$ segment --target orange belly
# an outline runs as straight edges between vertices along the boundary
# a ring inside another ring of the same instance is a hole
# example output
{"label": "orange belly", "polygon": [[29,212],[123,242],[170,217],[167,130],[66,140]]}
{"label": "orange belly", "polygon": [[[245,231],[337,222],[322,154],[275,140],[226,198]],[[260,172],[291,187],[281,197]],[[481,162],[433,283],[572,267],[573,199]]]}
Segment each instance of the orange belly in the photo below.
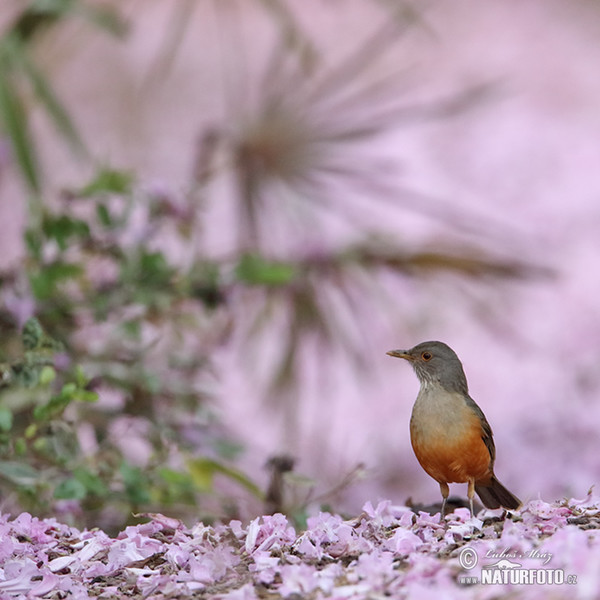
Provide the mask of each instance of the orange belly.
{"label": "orange belly", "polygon": [[459,436],[442,435],[430,436],[424,436],[415,428],[411,427],[411,443],[417,459],[426,472],[439,483],[463,483],[470,480],[479,481],[487,481],[491,475],[491,459],[489,451],[482,438],[482,430],[478,419],[469,420]]}

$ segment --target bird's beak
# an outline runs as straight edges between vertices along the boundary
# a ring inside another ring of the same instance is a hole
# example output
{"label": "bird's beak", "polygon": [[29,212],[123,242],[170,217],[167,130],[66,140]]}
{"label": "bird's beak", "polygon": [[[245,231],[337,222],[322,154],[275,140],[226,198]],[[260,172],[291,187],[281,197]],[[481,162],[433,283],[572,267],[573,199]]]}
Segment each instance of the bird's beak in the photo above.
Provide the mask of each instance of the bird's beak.
{"label": "bird's beak", "polygon": [[386,353],[386,354],[390,356],[395,357],[402,358],[410,361],[414,361],[414,357],[406,351],[404,350],[391,350]]}

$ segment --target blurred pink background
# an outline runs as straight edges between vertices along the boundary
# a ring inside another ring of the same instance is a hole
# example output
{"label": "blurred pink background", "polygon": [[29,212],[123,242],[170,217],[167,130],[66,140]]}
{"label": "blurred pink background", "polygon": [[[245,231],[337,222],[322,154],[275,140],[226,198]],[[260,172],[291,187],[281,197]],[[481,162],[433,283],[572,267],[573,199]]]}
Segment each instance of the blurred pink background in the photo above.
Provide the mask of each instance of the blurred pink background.
{"label": "blurred pink background", "polygon": [[[441,339],[453,347],[463,362],[473,397],[484,411],[495,433],[498,479],[523,499],[584,495],[600,476],[597,446],[600,421],[600,89],[600,5],[582,0],[529,0],[517,4],[468,0],[450,3],[434,2],[422,7],[421,18],[375,67],[382,73],[400,71],[408,104],[436,100],[478,84],[492,84],[494,92],[483,102],[449,118],[407,122],[360,151],[381,158],[388,174],[401,187],[423,194],[398,198],[400,210],[375,207],[364,222],[418,246],[441,241],[456,245],[473,244],[553,271],[553,277],[512,282],[481,283],[447,276],[389,282],[395,301],[387,305],[366,295],[361,301],[369,322],[348,332],[362,343],[369,367],[360,375],[339,352],[326,362],[305,357],[299,408],[292,425],[263,397],[270,362],[281,350],[277,332],[250,353],[240,351],[238,334],[214,357],[219,375],[214,384],[214,408],[232,434],[240,437],[246,449],[241,463],[260,481],[267,477],[262,465],[271,453],[286,451],[298,457],[297,471],[317,480],[319,490],[328,490],[361,462],[366,466],[364,478],[346,490],[337,507],[355,511],[368,499],[438,501],[438,485],[420,469],[409,445],[408,422],[419,384],[408,365],[385,356],[386,350],[411,346],[426,339]],[[114,166],[133,169],[145,185],[180,191],[188,184],[198,136],[209,128],[237,127],[226,105],[226,89],[251,110],[253,100],[252,85],[273,46],[273,23],[256,2],[238,2],[237,26],[225,29],[211,2],[195,2],[169,65],[161,62],[175,18],[175,3],[148,0],[115,2],[130,20],[131,32],[121,43],[74,22],[47,35],[37,54],[95,156]],[[384,13],[377,2],[298,0],[288,4],[326,60],[334,63],[376,28]],[[44,170],[55,191],[84,182],[91,168],[74,162],[47,121],[37,114],[33,122],[41,143]],[[225,178],[215,184],[217,202],[202,207],[211,228],[205,232],[204,249],[216,255],[228,251],[232,243],[230,184]],[[6,163],[0,181],[0,218],[3,224],[23,223],[23,191]],[[4,264],[20,261],[22,250],[19,227],[2,228],[0,255]],[[365,191],[341,189],[338,201],[350,211]],[[332,227],[330,239],[312,239],[315,251],[348,233]],[[9,2],[0,12],[3,22],[11,11]]]}

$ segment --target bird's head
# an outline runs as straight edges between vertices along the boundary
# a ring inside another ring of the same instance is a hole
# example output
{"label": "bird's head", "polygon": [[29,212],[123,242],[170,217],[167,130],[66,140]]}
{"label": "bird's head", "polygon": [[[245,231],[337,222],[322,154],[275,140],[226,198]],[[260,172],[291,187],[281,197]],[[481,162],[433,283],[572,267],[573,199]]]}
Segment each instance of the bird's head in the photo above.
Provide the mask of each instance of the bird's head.
{"label": "bird's head", "polygon": [[468,393],[467,380],[461,363],[457,355],[447,344],[437,341],[427,341],[419,344],[408,350],[391,350],[386,353],[393,357],[403,358],[411,363],[422,385],[439,384],[449,391],[457,391]]}

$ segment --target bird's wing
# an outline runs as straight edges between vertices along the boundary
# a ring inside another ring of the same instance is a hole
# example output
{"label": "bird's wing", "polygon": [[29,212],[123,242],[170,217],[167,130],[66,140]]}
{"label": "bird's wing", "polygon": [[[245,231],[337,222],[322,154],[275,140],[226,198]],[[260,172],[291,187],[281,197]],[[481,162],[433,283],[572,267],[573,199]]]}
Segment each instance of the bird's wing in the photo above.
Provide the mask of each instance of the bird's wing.
{"label": "bird's wing", "polygon": [[482,429],[482,439],[489,451],[492,467],[495,460],[495,445],[493,439],[493,432],[483,412],[477,404],[468,394],[466,397],[467,405],[476,413],[480,420]]}

